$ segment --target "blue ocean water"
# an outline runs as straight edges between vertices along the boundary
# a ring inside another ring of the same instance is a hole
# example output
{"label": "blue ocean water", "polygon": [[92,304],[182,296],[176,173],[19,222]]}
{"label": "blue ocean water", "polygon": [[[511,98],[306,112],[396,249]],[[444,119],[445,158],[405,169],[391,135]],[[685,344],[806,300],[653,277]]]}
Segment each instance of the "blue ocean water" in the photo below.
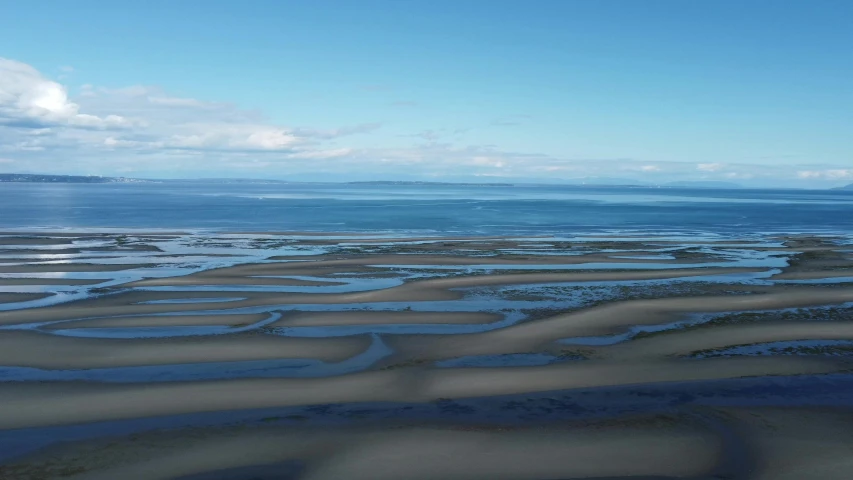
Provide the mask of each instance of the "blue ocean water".
{"label": "blue ocean water", "polygon": [[731,190],[699,189],[520,185],[512,186],[331,184],[285,184],[198,182],[167,182],[159,183],[66,184],[0,183],[0,228],[108,228],[254,231],[389,232],[393,233],[514,235],[527,234],[562,234],[623,231],[674,232],[699,232],[729,234],[791,232],[824,233],[848,233],[853,231],[853,192],[822,190]]}

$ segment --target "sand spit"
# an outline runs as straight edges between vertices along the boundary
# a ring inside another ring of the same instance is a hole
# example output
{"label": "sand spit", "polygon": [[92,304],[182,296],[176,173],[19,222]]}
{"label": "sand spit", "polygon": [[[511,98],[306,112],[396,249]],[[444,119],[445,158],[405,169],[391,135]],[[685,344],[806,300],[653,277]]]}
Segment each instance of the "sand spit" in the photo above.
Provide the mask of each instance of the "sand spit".
{"label": "sand spit", "polygon": [[36,300],[41,299],[48,297],[52,295],[51,293],[10,293],[0,292],[0,304],[5,303],[11,303],[24,302]]}
{"label": "sand spit", "polygon": [[[697,268],[693,269],[653,271],[601,272],[536,273],[479,275],[432,279],[408,283],[399,287],[394,287],[398,290],[443,290],[492,286],[533,284],[542,283],[567,283],[652,280],[712,276],[745,274],[761,272],[761,269],[741,268]],[[395,289],[386,289],[390,291]]]}
{"label": "sand spit", "polygon": [[17,256],[0,256],[0,265],[32,264],[30,263],[41,264],[83,263],[97,263],[102,260],[112,261],[124,258],[122,252],[117,252],[107,255],[92,255],[82,254],[71,256],[62,256],[54,254],[47,254],[43,253],[31,255],[27,257],[19,255]]}
{"label": "sand spit", "polygon": [[263,276],[258,271],[245,274],[238,274],[232,271],[227,275],[219,270],[213,270],[191,275],[176,277],[146,279],[129,283],[122,285],[126,287],[167,286],[193,286],[216,285],[257,285],[280,286],[326,286],[345,285],[345,282],[336,281],[330,277],[327,281],[307,280],[288,278],[276,278]]}
{"label": "sand spit", "polygon": [[850,364],[840,361],[818,358],[758,357],[754,358],[714,358],[728,362],[685,361],[667,360],[636,362],[627,364],[622,362],[582,362],[575,364],[557,364],[543,367],[505,368],[432,369],[421,373],[424,393],[429,397],[440,398],[461,398],[608,386],[696,380],[707,380],[753,376],[810,374],[829,373],[849,368]]}
{"label": "sand spit", "polygon": [[[8,324],[113,317],[178,314],[203,310],[227,314],[227,309],[266,305],[276,305],[281,294],[254,292],[222,292],[218,291],[204,292],[161,292],[131,291],[109,295],[101,295],[71,302],[49,306],[4,312],[0,317],[0,324]],[[200,301],[210,299],[216,300],[223,298],[242,298],[236,301],[215,301],[199,303],[146,303],[162,301]]]}
{"label": "sand spit", "polygon": [[58,248],[54,247],[49,249],[39,248],[4,248],[0,245],[0,254],[7,255],[75,255],[99,251],[113,251],[113,249],[103,250],[96,248],[72,248],[68,247],[64,248]]}
{"label": "sand spit", "polygon": [[94,285],[108,281],[110,278],[94,279],[78,279],[56,278],[40,278],[30,277],[28,278],[0,278],[0,286],[42,285],[58,285],[77,286]]}
{"label": "sand spit", "polygon": [[532,322],[528,322],[489,332],[465,335],[441,336],[413,335],[389,337],[388,342],[398,353],[394,358],[399,360],[450,358],[469,355],[482,355],[506,353],[521,353],[539,350],[552,342],[573,337],[600,336],[624,332],[628,326],[664,324],[677,321],[692,313],[764,310],[827,305],[853,301],[853,289],[802,290],[791,290],[778,293],[750,295],[703,297],[683,297],[617,302]]}
{"label": "sand spit", "polygon": [[846,268],[844,269],[813,271],[807,271],[785,272],[775,275],[770,279],[775,280],[811,280],[829,278],[853,277],[853,268]]}
{"label": "sand spit", "polygon": [[[671,260],[649,259],[615,258],[606,254],[593,254],[564,256],[558,255],[508,255],[504,254],[483,256],[431,255],[409,254],[403,255],[381,254],[375,255],[337,256],[323,256],[311,261],[311,266],[322,267],[360,266],[381,265],[456,265],[460,266],[490,264],[521,265],[574,265],[590,263],[609,263],[622,264],[626,263],[647,264],[657,264],[664,263],[676,265],[680,263],[695,263],[695,260]],[[275,256],[268,259],[275,261],[282,261],[286,260],[299,261],[299,257],[285,256]],[[632,252],[631,255],[648,255],[655,252]],[[283,264],[283,268],[296,264]],[[277,267],[279,264],[267,264]]]}
{"label": "sand spit", "polygon": [[[366,336],[335,338],[300,339],[274,336],[243,334],[197,337],[145,339],[96,339],[55,336],[27,331],[7,331],[0,333],[0,365],[30,367],[48,369],[75,369],[213,362],[223,362],[288,358],[304,358],[335,362],[349,358],[366,350],[370,344],[370,338]],[[0,383],[0,389],[18,387]]]}
{"label": "sand spit", "polygon": [[275,327],[320,326],[367,325],[400,324],[481,324],[494,322],[503,319],[501,315],[491,313],[475,312],[427,312],[405,311],[357,311],[335,312],[296,312],[285,313],[282,318],[270,325]]}
{"label": "sand spit", "polygon": [[154,267],[156,265],[150,264],[97,264],[75,263],[60,263],[40,264],[36,263],[27,265],[0,265],[0,273],[44,273],[63,272],[67,273],[78,272],[110,272]]}
{"label": "sand spit", "polygon": [[[345,244],[363,244],[421,242],[427,243],[461,242],[466,244],[473,242],[486,242],[492,245],[505,243],[514,244],[520,241],[526,242],[533,241],[549,241],[553,239],[551,235],[543,236],[467,236],[445,237],[440,236],[426,237],[406,237],[384,236],[376,238],[367,238],[355,236],[348,238],[338,234],[330,235],[325,233],[325,236],[334,236],[334,239],[325,239],[319,238],[311,239],[310,243],[317,244],[328,244],[332,245]],[[367,235],[377,235],[375,234],[364,234]]]}
{"label": "sand spit", "polygon": [[137,238],[141,237],[169,239],[186,235],[190,232],[182,231],[140,231],[123,229],[103,228],[96,230],[70,231],[66,229],[60,229],[56,230],[39,228],[35,229],[12,231],[6,231],[0,232],[0,236],[6,237],[8,236],[30,238],[46,238],[82,240],[99,240],[130,236]]}
{"label": "sand spit", "polygon": [[685,355],[695,351],[758,343],[801,340],[827,340],[846,339],[853,340],[853,322],[847,323],[826,322],[792,323],[769,322],[761,324],[720,326],[709,328],[701,328],[656,335],[598,349],[596,353],[610,360],[631,361],[641,358]]}
{"label": "sand spit", "polygon": [[16,236],[6,233],[0,233],[0,246],[41,246],[46,245],[50,246],[59,245],[71,245],[73,240],[78,238],[75,236],[65,237],[65,238],[46,236],[36,236],[32,234]]}
{"label": "sand spit", "polygon": [[[639,265],[669,263],[676,267],[680,264],[696,263],[696,260],[655,260],[611,258],[605,255],[558,257],[471,257],[428,255],[375,255],[371,256],[359,256],[325,260],[320,257],[307,260],[303,257],[287,257],[287,261],[280,261],[256,264],[246,264],[209,270],[185,276],[150,279],[125,284],[129,287],[147,286],[217,285],[242,284],[265,285],[319,285],[323,282],[292,279],[269,278],[273,276],[324,275],[359,272],[368,273],[373,272],[380,273],[389,271],[387,267],[381,268],[376,266],[415,265],[458,266],[491,264],[516,266],[520,265],[541,266],[562,265],[578,265],[588,263],[610,263],[616,265],[628,263]],[[336,280],[332,277],[328,277],[329,283]],[[684,269],[685,272],[698,269]]]}
{"label": "sand spit", "polygon": [[637,281],[741,274],[760,271],[755,269],[727,268],[709,268],[670,271],[589,272],[575,273],[571,272],[487,275],[480,275],[433,279],[409,282],[399,286],[379,290],[350,293],[266,293],[242,291],[238,288],[225,288],[216,292],[177,292],[135,291],[106,296],[37,309],[22,310],[5,313],[0,320],[0,324],[9,324],[118,315],[144,315],[182,312],[199,310],[198,304],[140,304],[146,302],[174,298],[239,296],[247,299],[242,301],[205,304],[205,310],[266,306],[306,304],[337,304],[455,300],[462,298],[465,294],[457,289],[492,286],[571,282]]}
{"label": "sand spit", "polygon": [[427,402],[442,398],[452,399],[618,385],[732,378],[751,376],[831,373],[849,368],[849,364],[837,360],[782,357],[748,358],[715,358],[698,361],[657,361],[626,363],[595,362],[522,368],[414,369],[363,372],[336,377],[309,379],[258,379],[140,384],[106,384],[75,382],[52,382],[13,384],[0,384],[0,429],[7,429],[192,413],[334,403],[392,401]]}
{"label": "sand spit", "polygon": [[[264,313],[256,314],[200,314],[141,316],[112,316],[104,318],[98,318],[57,323],[44,326],[43,330],[51,330],[76,328],[125,328],[183,326],[206,326],[210,325],[243,326],[255,323],[269,318],[269,314]],[[204,304],[200,304],[203,308]]]}

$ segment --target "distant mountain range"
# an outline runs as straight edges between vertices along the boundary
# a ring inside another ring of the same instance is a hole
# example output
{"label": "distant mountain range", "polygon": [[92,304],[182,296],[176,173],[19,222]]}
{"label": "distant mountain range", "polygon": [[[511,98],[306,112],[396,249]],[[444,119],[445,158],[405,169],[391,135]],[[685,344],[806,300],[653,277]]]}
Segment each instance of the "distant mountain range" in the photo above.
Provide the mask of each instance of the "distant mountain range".
{"label": "distant mountain range", "polygon": [[85,176],[63,175],[22,174],[0,174],[0,182],[35,183],[129,183],[148,182],[145,180],[133,179],[120,177]]}
{"label": "distant mountain range", "polygon": [[835,190],[848,190],[853,191],[853,184],[851,184],[849,185],[835,188]]}

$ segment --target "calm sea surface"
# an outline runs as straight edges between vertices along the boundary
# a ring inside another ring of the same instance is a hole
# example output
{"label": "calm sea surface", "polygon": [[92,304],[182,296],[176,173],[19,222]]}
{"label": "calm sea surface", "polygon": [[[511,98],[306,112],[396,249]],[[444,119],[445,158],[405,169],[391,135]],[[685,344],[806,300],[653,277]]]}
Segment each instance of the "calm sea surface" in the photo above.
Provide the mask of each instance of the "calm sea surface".
{"label": "calm sea surface", "polygon": [[0,229],[40,227],[59,228],[207,229],[230,231],[361,231],[432,234],[564,234],[627,231],[657,233],[695,232],[729,234],[772,233],[778,232],[853,233],[853,192],[793,190],[733,190],[543,186],[352,185],[340,184],[239,184],[192,182],[125,184],[0,184]]}

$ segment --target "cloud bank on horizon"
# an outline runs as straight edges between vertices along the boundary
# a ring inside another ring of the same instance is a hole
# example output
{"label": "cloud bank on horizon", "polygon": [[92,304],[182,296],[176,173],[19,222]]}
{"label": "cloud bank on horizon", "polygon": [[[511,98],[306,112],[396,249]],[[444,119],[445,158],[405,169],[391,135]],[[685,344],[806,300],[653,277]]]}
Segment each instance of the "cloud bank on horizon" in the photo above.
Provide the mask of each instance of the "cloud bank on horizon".
{"label": "cloud bank on horizon", "polygon": [[244,5],[214,1],[205,7],[203,21],[187,22],[201,11],[191,2],[147,2],[141,4],[80,0],[71,8],[44,0],[8,4],[0,37],[0,171],[23,173],[88,174],[165,178],[222,177],[331,180],[558,181],[594,177],[661,183],[673,181],[724,181],[756,186],[829,187],[853,182],[853,144],[849,140],[853,116],[853,35],[846,20],[853,12],[851,2],[774,2],[774,7],[736,0],[700,3],[677,1],[543,2],[536,7],[518,0],[401,2],[382,0],[321,3],[260,0]]}
{"label": "cloud bank on horizon", "polygon": [[[771,167],[748,164],[673,162],[624,159],[569,159],[538,153],[505,151],[494,145],[467,145],[459,142],[459,132],[436,130],[412,133],[413,143],[406,147],[384,148],[380,145],[358,148],[347,145],[348,136],[369,136],[383,127],[377,121],[325,129],[306,126],[284,126],[272,124],[259,112],[243,110],[233,104],[176,97],[157,87],[135,85],[114,89],[83,84],[74,98],[69,97],[67,86],[46,77],[30,64],[0,57],[0,160],[3,170],[22,172],[116,175],[171,178],[220,177],[259,178],[301,178],[323,180],[418,178],[429,180],[470,177],[490,181],[505,179],[574,179],[588,177],[616,177],[649,182],[678,180],[783,183],[806,181],[810,184],[853,182],[853,169],[806,164]],[[517,114],[494,122],[503,125],[526,118]]]}

